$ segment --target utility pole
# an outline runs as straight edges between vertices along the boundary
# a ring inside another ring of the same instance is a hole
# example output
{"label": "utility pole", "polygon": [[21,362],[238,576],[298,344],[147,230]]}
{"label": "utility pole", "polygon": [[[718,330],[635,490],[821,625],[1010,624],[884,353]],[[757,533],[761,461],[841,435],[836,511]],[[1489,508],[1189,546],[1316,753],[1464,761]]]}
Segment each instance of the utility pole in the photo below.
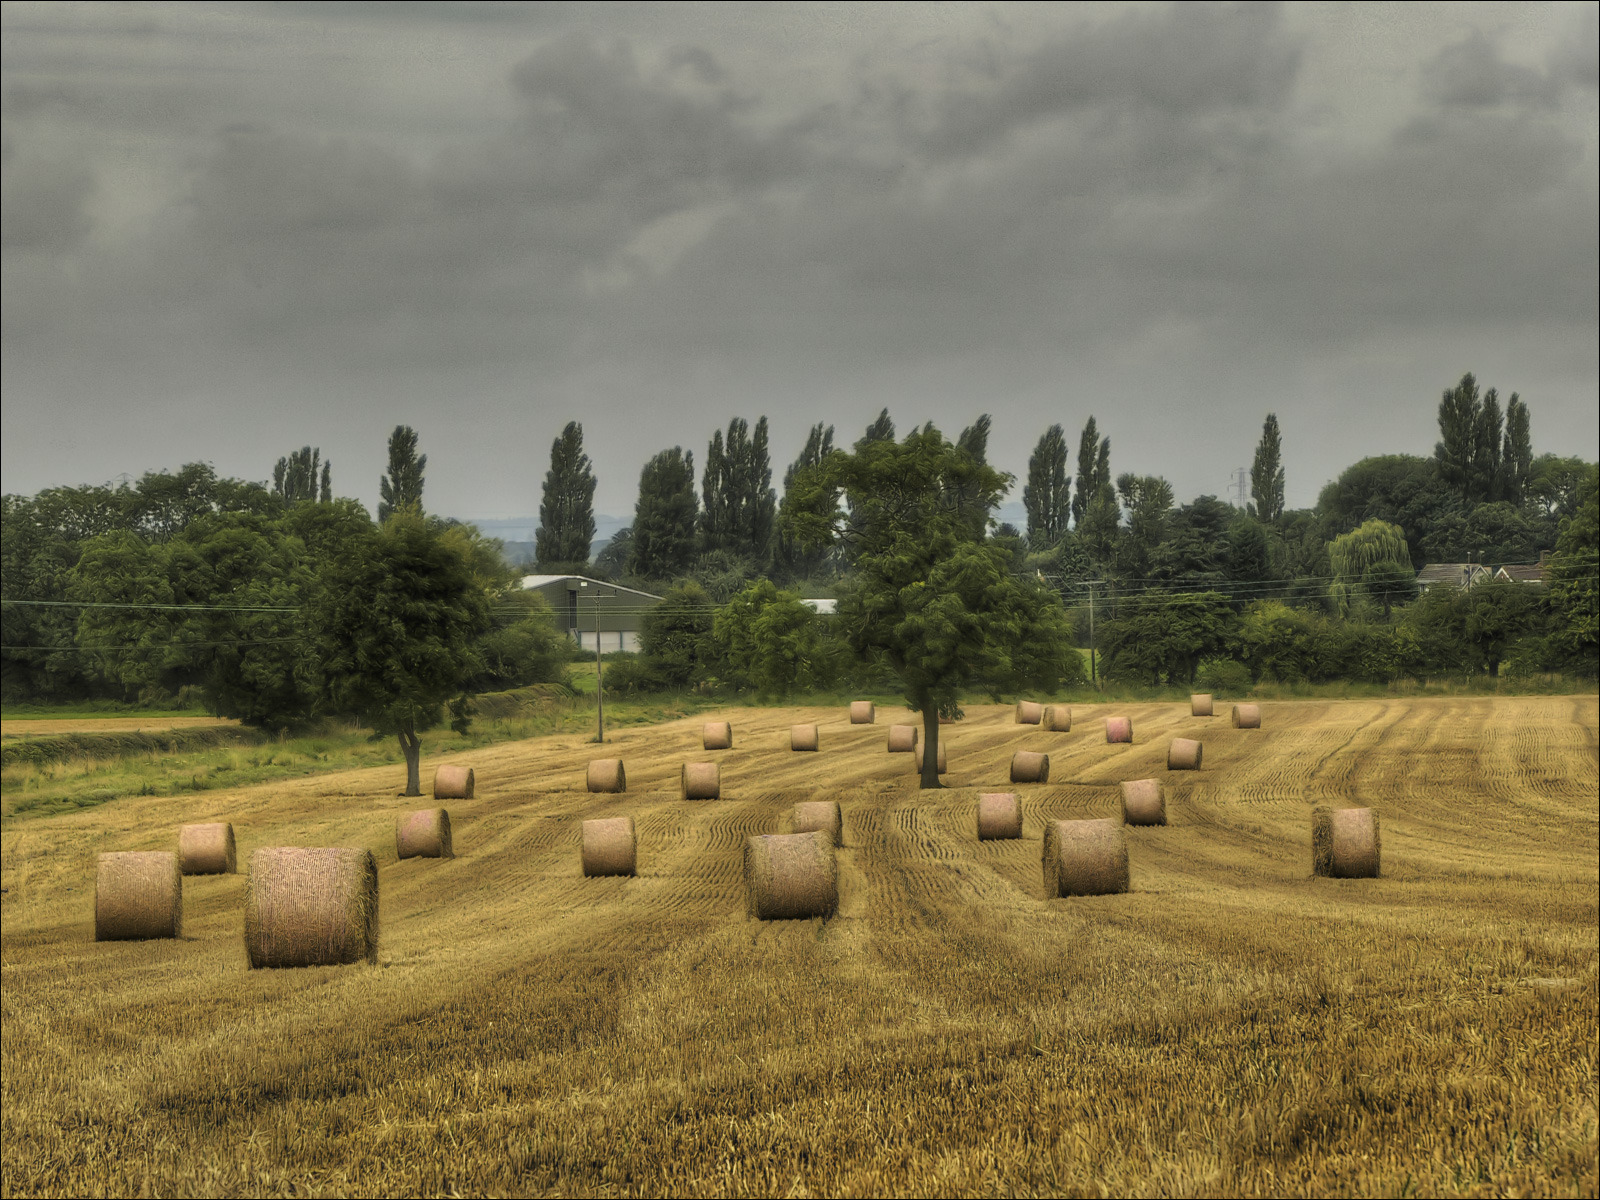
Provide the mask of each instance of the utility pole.
{"label": "utility pole", "polygon": [[1097,581],[1092,581],[1090,585],[1091,592],[1090,597],[1090,623],[1091,677],[1092,684],[1097,688],[1097,653],[1094,634],[1095,618],[1095,588]]}
{"label": "utility pole", "polygon": [[1249,487],[1247,480],[1247,468],[1241,467],[1236,470],[1235,476],[1230,483],[1230,491],[1237,493],[1237,507],[1244,509],[1248,507]]}
{"label": "utility pole", "polygon": [[[595,741],[598,745],[604,743],[603,693],[603,672],[601,654],[599,619],[600,606],[599,601],[601,597],[598,587],[593,594],[593,619],[595,643],[597,694],[597,735]],[[589,583],[585,582],[580,586],[587,587]]]}

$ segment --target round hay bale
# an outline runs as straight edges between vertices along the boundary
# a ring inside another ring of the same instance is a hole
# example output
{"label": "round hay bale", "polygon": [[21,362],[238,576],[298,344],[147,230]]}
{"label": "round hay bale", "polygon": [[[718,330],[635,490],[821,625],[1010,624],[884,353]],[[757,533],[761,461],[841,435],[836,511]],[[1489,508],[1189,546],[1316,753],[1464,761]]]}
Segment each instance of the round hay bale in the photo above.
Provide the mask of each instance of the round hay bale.
{"label": "round hay bale", "polygon": [[182,876],[178,856],[171,852],[103,852],[97,859],[95,902],[95,941],[177,938],[182,936]]}
{"label": "round hay bale", "polygon": [[890,726],[888,738],[888,753],[912,752],[919,743],[919,730],[916,725],[906,724],[898,724]]}
{"label": "round hay bale", "polygon": [[626,791],[626,780],[623,760],[619,759],[590,760],[587,770],[587,790],[592,793],[621,793]]}
{"label": "round hay bale", "polygon": [[377,867],[372,853],[366,849],[275,847],[256,850],[250,857],[245,902],[245,942],[251,968],[334,965],[377,960],[379,899]]}
{"label": "round hay bale", "polygon": [[397,858],[404,859],[415,857],[453,858],[451,823],[448,812],[442,808],[413,811],[397,818],[396,834]]}
{"label": "round hay bale", "polygon": [[1132,743],[1133,739],[1132,720],[1127,717],[1110,717],[1105,720],[1106,739],[1107,743]]}
{"label": "round hay bale", "polygon": [[1122,821],[1126,824],[1144,826],[1163,826],[1167,824],[1165,798],[1159,781],[1153,778],[1122,782],[1121,786]]}
{"label": "round hay bale", "polygon": [[707,750],[723,750],[730,749],[732,745],[731,722],[706,722],[703,731],[703,748]]}
{"label": "round hay bale", "polygon": [[795,803],[791,816],[792,833],[824,832],[829,835],[834,846],[842,846],[842,812],[838,801],[809,801]]}
{"label": "round hay bale", "polygon": [[1041,725],[1045,730],[1055,732],[1070,732],[1072,719],[1070,705],[1052,705],[1044,708],[1041,720]]}
{"label": "round hay bale", "polygon": [[1016,706],[1015,715],[1016,724],[1040,724],[1043,708],[1042,703],[1029,701],[1019,701]]}
{"label": "round hay bale", "polygon": [[634,819],[629,816],[584,820],[582,824],[581,857],[583,874],[587,877],[608,876],[635,876],[637,863],[637,840]]}
{"label": "round hay bale", "polygon": [[1197,717],[1213,717],[1213,694],[1191,694],[1191,715]]}
{"label": "round hay bale", "polygon": [[682,766],[681,779],[681,795],[684,800],[715,800],[720,798],[720,766],[715,763],[687,763]]}
{"label": "round hay bale", "polygon": [[1199,741],[1185,738],[1174,738],[1170,743],[1167,763],[1168,771],[1183,770],[1197,770],[1201,769],[1203,746]]}
{"label": "round hay bale", "polygon": [[875,707],[872,701],[853,701],[850,706],[850,723],[855,724],[873,724],[875,720]]}
{"label": "round hay bale", "polygon": [[1023,825],[1021,798],[1015,793],[983,793],[978,796],[977,835],[979,840],[1005,840],[1021,838]]}
{"label": "round hay bale", "polygon": [[1129,869],[1124,827],[1118,820],[1103,819],[1050,821],[1046,826],[1042,862],[1046,898],[1124,893],[1129,889]]}
{"label": "round hay bale", "polygon": [[1258,704],[1241,704],[1233,706],[1232,713],[1232,725],[1237,728],[1246,729],[1260,729],[1260,708]]}
{"label": "round hay bale", "polygon": [[475,774],[473,769],[458,765],[446,764],[436,769],[432,795],[436,799],[473,799],[475,790]]}
{"label": "round hay bale", "polygon": [[1379,876],[1381,844],[1378,811],[1371,808],[1332,809],[1320,807],[1313,812],[1313,870],[1315,875],[1339,878],[1372,878]]}
{"label": "round hay bale", "polygon": [[744,855],[744,871],[750,915],[762,920],[826,917],[836,913],[838,901],[837,871],[833,840],[825,830],[783,835],[760,835],[747,838]]}
{"label": "round hay bale", "polygon": [[819,747],[819,735],[818,724],[798,724],[791,727],[791,751],[797,752],[806,751],[816,752]]}
{"label": "round hay bale", "polygon": [[1014,753],[1010,768],[1010,781],[1014,783],[1044,783],[1048,781],[1049,769],[1049,754],[1022,750]]}
{"label": "round hay bale", "polygon": [[[937,754],[936,773],[943,774],[948,773],[948,764],[946,750],[946,744],[941,740],[938,747]],[[920,743],[914,747],[914,769],[919,775],[923,769],[924,757],[924,745]]]}
{"label": "round hay bale", "polygon": [[180,826],[178,855],[182,874],[189,875],[225,874],[236,873],[236,843],[231,823],[200,823]]}

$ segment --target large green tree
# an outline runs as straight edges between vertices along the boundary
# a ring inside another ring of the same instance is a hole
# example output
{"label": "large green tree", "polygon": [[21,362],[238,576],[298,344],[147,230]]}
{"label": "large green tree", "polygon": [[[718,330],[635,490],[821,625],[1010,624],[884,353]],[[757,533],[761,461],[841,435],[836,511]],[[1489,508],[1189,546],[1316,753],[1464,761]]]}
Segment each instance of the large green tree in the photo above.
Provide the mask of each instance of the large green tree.
{"label": "large green tree", "polygon": [[1600,672],[1600,496],[1595,468],[1591,466],[1583,489],[1588,495],[1575,515],[1565,521],[1549,564],[1549,589],[1546,602],[1550,628],[1549,638],[1559,665],[1591,678]]}
{"label": "large green tree", "polygon": [[1265,524],[1272,525],[1279,521],[1284,511],[1284,497],[1285,475],[1281,462],[1281,440],[1279,426],[1275,413],[1267,413],[1261,438],[1256,450],[1251,471],[1251,487],[1253,502],[1250,508],[1251,514]]}
{"label": "large green tree", "polygon": [[1062,426],[1054,423],[1040,438],[1029,460],[1028,479],[1022,498],[1027,515],[1026,537],[1031,550],[1041,552],[1056,546],[1066,534],[1071,510],[1070,487],[1072,478],[1067,472],[1068,453]]}
{"label": "large green tree", "polygon": [[543,572],[574,572],[587,564],[595,530],[593,501],[596,483],[589,458],[583,449],[582,425],[570,421],[552,443],[550,467],[545,478],[540,510],[540,525],[536,533],[535,549],[537,568]]}
{"label": "large green tree", "polygon": [[759,417],[753,433],[744,418],[731,419],[725,440],[720,430],[713,433],[703,474],[703,504],[700,515],[701,548],[703,552],[724,551],[757,564],[765,561],[770,549],[776,510],[776,492],[772,489],[767,418]]}
{"label": "large green tree", "polygon": [[1327,546],[1333,577],[1328,593],[1341,617],[1348,611],[1352,596],[1359,591],[1378,589],[1389,595],[1396,587],[1400,578],[1391,567],[1414,578],[1410,566],[1411,558],[1404,531],[1396,525],[1375,518],[1365,522],[1356,529],[1333,539]]}
{"label": "large green tree", "polygon": [[331,462],[321,462],[320,449],[306,446],[278,460],[273,470],[273,491],[286,503],[313,501],[330,502],[332,498],[331,479]]}
{"label": "large green tree", "polygon": [[392,431],[388,445],[388,471],[380,480],[380,501],[378,509],[378,521],[383,524],[394,513],[415,505],[420,513],[427,455],[417,455],[418,435],[411,426],[399,425]]}
{"label": "large green tree", "polygon": [[1077,486],[1071,502],[1071,516],[1074,527],[1081,526],[1090,505],[1099,496],[1102,484],[1109,485],[1109,447],[1107,438],[1105,454],[1107,466],[1107,477],[1102,480],[1099,473],[1101,445],[1095,419],[1091,414],[1086,423],[1080,437],[1077,460]]}
{"label": "large green tree", "polygon": [[632,532],[628,573],[643,580],[671,580],[687,572],[694,560],[697,507],[693,453],[674,447],[653,456],[642,468]]}
{"label": "large green tree", "polygon": [[[798,580],[809,578],[820,571],[827,558],[827,548],[815,546],[802,549],[786,531],[792,520],[791,515],[798,500],[791,490],[797,473],[817,467],[833,450],[834,427],[818,423],[811,428],[805,445],[784,475],[784,494],[779,507],[779,516],[774,538],[774,566],[777,573],[785,579]],[[823,515],[832,511],[837,497],[821,496],[815,501],[822,506]]]}

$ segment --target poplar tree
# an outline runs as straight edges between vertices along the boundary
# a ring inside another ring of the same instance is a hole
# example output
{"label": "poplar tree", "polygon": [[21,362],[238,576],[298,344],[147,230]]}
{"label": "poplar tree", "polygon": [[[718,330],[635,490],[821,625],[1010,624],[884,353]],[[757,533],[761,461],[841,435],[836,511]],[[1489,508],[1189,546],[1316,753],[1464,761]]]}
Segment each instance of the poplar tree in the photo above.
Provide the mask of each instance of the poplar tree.
{"label": "poplar tree", "polygon": [[1504,473],[1504,498],[1520,507],[1526,500],[1532,461],[1530,413],[1525,403],[1521,402],[1517,393],[1513,393],[1506,407],[1504,445],[1502,453],[1502,469]]}
{"label": "poplar tree", "polygon": [[[1077,487],[1071,503],[1071,516],[1074,527],[1081,525],[1091,501],[1097,497],[1100,491],[1101,480],[1097,472],[1097,455],[1100,444],[1095,418],[1091,415],[1088,419],[1080,437],[1077,465]],[[1103,482],[1109,485],[1109,466],[1107,476]]]}
{"label": "poplar tree", "polygon": [[628,567],[630,575],[649,580],[670,580],[687,572],[694,558],[697,505],[692,453],[674,447],[659,453],[647,462],[641,472]]}
{"label": "poplar tree", "polygon": [[427,455],[417,455],[418,435],[410,426],[396,426],[389,439],[389,460],[388,473],[380,479],[380,502],[378,508],[378,520],[381,525],[393,514],[414,505],[420,513]]}
{"label": "poplar tree", "polygon": [[1055,423],[1042,435],[1029,461],[1028,478],[1022,497],[1027,514],[1027,538],[1030,548],[1036,552],[1048,550],[1058,544],[1067,532],[1071,506],[1070,491],[1071,477],[1066,473],[1067,449],[1062,427]]}
{"label": "poplar tree", "polygon": [[767,417],[758,418],[753,435],[743,418],[731,419],[725,441],[721,431],[715,431],[709,446],[702,487],[703,509],[700,516],[701,552],[722,550],[757,563],[764,562],[770,547],[776,511],[776,492],[772,489]]}
{"label": "poplar tree", "polygon": [[273,474],[273,491],[287,503],[305,500],[331,502],[331,463],[320,462],[320,449],[307,446],[277,461]]}
{"label": "poplar tree", "polygon": [[1275,413],[1267,413],[1261,438],[1256,450],[1251,472],[1251,489],[1253,502],[1248,511],[1264,524],[1274,524],[1281,519],[1284,509],[1284,494],[1285,474],[1281,464],[1281,446],[1279,425]]}
{"label": "poplar tree", "polygon": [[[814,469],[833,451],[834,426],[818,423],[811,428],[805,445],[784,475],[784,494],[780,504],[774,542],[775,567],[779,574],[789,579],[806,579],[820,570],[827,555],[827,548],[818,546],[803,547],[786,531],[794,519],[799,498],[792,489],[798,472]],[[831,513],[837,501],[836,495],[821,495],[813,498],[813,504],[819,507],[822,514]]]}
{"label": "poplar tree", "polygon": [[535,546],[537,569],[547,572],[574,570],[587,564],[595,530],[593,500],[596,484],[589,457],[583,452],[581,424],[569,422],[552,444],[550,468],[545,479]]}

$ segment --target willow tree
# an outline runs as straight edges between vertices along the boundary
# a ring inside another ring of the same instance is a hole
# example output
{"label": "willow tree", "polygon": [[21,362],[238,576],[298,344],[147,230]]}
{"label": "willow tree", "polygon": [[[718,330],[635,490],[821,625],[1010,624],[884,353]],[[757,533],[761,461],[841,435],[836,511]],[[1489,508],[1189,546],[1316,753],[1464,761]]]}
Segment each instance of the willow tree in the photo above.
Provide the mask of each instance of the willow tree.
{"label": "willow tree", "polygon": [[1346,614],[1351,596],[1358,587],[1365,589],[1383,600],[1387,617],[1390,603],[1415,580],[1406,539],[1402,528],[1374,517],[1355,529],[1332,540],[1327,548],[1334,578],[1330,586],[1330,594],[1341,616]]}

